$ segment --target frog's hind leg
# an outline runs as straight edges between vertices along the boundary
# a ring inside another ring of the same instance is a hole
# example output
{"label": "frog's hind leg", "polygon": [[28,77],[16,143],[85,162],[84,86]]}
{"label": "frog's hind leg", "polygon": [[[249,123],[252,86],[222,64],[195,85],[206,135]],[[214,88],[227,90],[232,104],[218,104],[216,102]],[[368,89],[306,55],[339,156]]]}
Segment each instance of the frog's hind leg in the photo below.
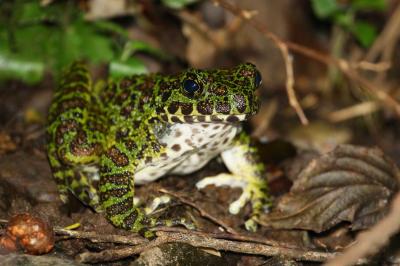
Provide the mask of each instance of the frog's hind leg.
{"label": "frog's hind leg", "polygon": [[98,197],[92,181],[96,178],[96,172],[95,167],[98,163],[100,154],[102,150],[103,136],[100,117],[93,117],[97,114],[93,108],[98,108],[99,105],[94,103],[96,100],[91,91],[91,80],[88,71],[85,66],[80,63],[74,63],[64,74],[59,86],[55,92],[53,103],[49,110],[48,143],[48,155],[51,167],[61,195],[60,196],[63,201],[67,201],[67,194],[69,190],[85,203],[90,205],[95,208],[98,204]]}
{"label": "frog's hind leg", "polygon": [[236,214],[242,209],[246,203],[251,202],[253,211],[251,216],[245,225],[248,230],[254,231],[256,228],[256,221],[258,217],[263,211],[269,207],[270,203],[270,199],[268,193],[268,189],[266,181],[264,177],[265,172],[264,167],[258,156],[256,148],[251,145],[249,136],[243,132],[238,136],[236,137],[231,148],[221,153],[221,156],[226,166],[231,173],[224,173],[211,177],[207,177],[201,180],[196,184],[197,188],[201,189],[209,185],[221,186],[240,187],[243,191],[240,197],[229,206],[229,213]]}

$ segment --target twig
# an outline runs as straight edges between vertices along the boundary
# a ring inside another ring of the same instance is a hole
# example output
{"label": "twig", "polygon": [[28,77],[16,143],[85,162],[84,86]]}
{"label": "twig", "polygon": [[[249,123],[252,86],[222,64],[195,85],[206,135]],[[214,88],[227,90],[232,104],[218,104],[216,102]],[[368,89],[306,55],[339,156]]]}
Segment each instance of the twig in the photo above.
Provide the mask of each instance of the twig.
{"label": "twig", "polygon": [[393,50],[393,46],[395,45],[395,41],[400,37],[400,33],[398,29],[400,25],[400,6],[399,4],[386,24],[384,28],[370,49],[365,57],[365,61],[372,61],[376,60],[379,55],[385,50],[386,50],[389,44],[390,55]]}
{"label": "twig", "polygon": [[351,246],[342,254],[329,261],[326,264],[326,266],[347,265],[353,265],[359,258],[363,258],[369,255],[375,254],[377,252],[384,246],[389,242],[391,236],[392,236],[400,230],[400,192],[395,197],[392,202],[392,206],[391,210],[388,215],[377,223],[377,224],[367,231],[360,233],[357,237],[355,244]]}
{"label": "twig", "polygon": [[399,118],[400,116],[400,106],[398,102],[381,88],[358,75],[354,68],[345,60],[331,57],[330,55],[326,54],[304,46],[291,42],[282,40],[276,35],[268,30],[265,25],[255,18],[251,17],[250,18],[246,17],[243,9],[225,0],[213,0],[213,2],[221,6],[233,14],[246,20],[251,26],[271,40],[276,44],[278,48],[284,46],[289,50],[303,55],[325,64],[328,65],[334,65],[340,69],[345,76],[357,83],[383,103],[383,107],[388,107],[392,109]]}
{"label": "twig", "polygon": [[233,252],[257,255],[272,256],[277,256],[281,255],[298,260],[302,260],[319,262],[324,261],[333,257],[335,253],[312,251],[308,251],[269,246],[262,244],[224,240],[207,237],[189,233],[163,232],[156,232],[158,238],[146,244],[142,244],[134,247],[129,247],[113,250],[106,250],[98,253],[86,252],[79,255],[76,259],[82,263],[93,263],[103,261],[110,261],[124,258],[138,254],[148,249],[162,244],[174,242],[185,243],[197,247],[208,248]]}
{"label": "twig", "polygon": [[238,232],[224,222],[208,213],[208,212],[194,203],[188,200],[177,193],[162,188],[158,191],[165,193],[177,198],[183,203],[192,207],[198,211],[200,211],[199,212],[201,216],[206,218],[225,229],[228,232],[232,234],[238,234]]}
{"label": "twig", "polygon": [[328,119],[332,122],[339,122],[357,117],[366,115],[374,112],[378,110],[379,110],[379,106],[376,102],[370,101],[368,101],[345,108],[331,113],[328,115]]}
{"label": "twig", "polygon": [[309,122],[302,109],[297,99],[294,89],[294,85],[293,62],[293,58],[289,53],[287,46],[282,43],[283,42],[279,42],[275,44],[277,44],[282,54],[283,59],[284,59],[286,71],[286,87],[289,100],[289,104],[294,108],[300,120],[303,125],[307,125]]}
{"label": "twig", "polygon": [[99,234],[98,232],[90,232],[71,230],[60,228],[54,228],[54,231],[57,235],[66,236],[70,238],[83,239],[87,239],[91,241],[91,242],[104,243],[104,242],[124,244],[135,245],[141,244],[150,242],[149,240],[140,236],[136,235],[132,235],[127,236],[119,235]]}
{"label": "twig", "polygon": [[189,230],[184,228],[174,227],[157,227],[155,231],[174,232],[178,232],[184,234],[192,234],[219,239],[231,240],[244,242],[248,242],[264,244],[272,246],[276,246],[288,248],[295,248],[298,246],[282,241],[278,241],[269,239],[265,237],[257,237],[246,235],[240,234],[218,233],[212,233],[199,231]]}

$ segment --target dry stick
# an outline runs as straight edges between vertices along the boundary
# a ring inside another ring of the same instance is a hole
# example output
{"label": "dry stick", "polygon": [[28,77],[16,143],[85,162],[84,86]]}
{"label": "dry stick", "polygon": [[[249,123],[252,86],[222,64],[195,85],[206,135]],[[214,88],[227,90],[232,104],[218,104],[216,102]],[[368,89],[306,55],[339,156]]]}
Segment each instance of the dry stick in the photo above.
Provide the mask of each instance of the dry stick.
{"label": "dry stick", "polygon": [[400,230],[400,192],[395,197],[392,202],[392,206],[391,210],[388,215],[377,223],[377,224],[367,231],[361,233],[357,236],[356,243],[350,247],[342,254],[329,261],[326,265],[329,266],[342,265],[340,266],[353,265],[359,259],[373,254],[377,252],[384,246],[389,242],[391,236],[392,236]]}
{"label": "dry stick", "polygon": [[[218,239],[188,233],[164,232],[159,231],[157,233],[157,239],[146,244],[142,244],[134,247],[129,247],[112,250],[108,250],[97,253],[86,252],[79,255],[76,259],[82,263],[93,263],[103,261],[108,261],[117,260],[138,254],[148,249],[162,244],[175,242],[184,243],[197,247],[214,249],[247,254],[270,256],[275,256],[282,255],[299,260],[322,262],[335,256],[335,253],[308,251],[278,247],[272,247],[267,245],[247,242],[242,242]],[[358,263],[362,263],[364,261],[358,261]]]}
{"label": "dry stick", "polygon": [[207,232],[190,230],[182,228],[176,227],[157,227],[155,231],[172,232],[177,232],[186,234],[190,234],[204,236],[219,239],[231,240],[244,242],[248,242],[264,244],[272,246],[276,246],[288,248],[297,248],[297,245],[281,241],[272,240],[265,237],[257,237],[241,234],[218,233],[211,233]]}
{"label": "dry stick", "polygon": [[[364,79],[352,68],[348,62],[342,59],[333,58],[329,55],[304,46],[291,42],[283,41],[276,35],[268,30],[266,26],[258,20],[249,15],[248,11],[242,9],[235,5],[224,0],[213,0],[213,2],[221,6],[235,15],[244,19],[253,27],[260,32],[273,41],[281,51],[283,46],[287,48],[288,50],[293,51],[318,61],[327,65],[332,64],[338,67],[342,72],[346,76],[351,80],[355,81],[362,87],[377,97],[377,99],[384,103],[384,107],[389,106],[396,114],[400,118],[400,106],[398,102],[383,90],[379,88],[375,85]],[[297,98],[289,101],[298,104]]]}
{"label": "dry stick", "polygon": [[395,40],[399,38],[400,34],[399,30],[400,22],[400,5],[398,5],[396,9],[393,13],[389,20],[386,24],[383,30],[374,43],[370,49],[365,57],[365,61],[372,61],[376,59],[386,48],[389,42],[391,49],[394,44]]}
{"label": "dry stick", "polygon": [[140,236],[136,235],[130,235],[126,236],[122,235],[99,234],[98,232],[89,232],[72,230],[60,228],[55,227],[54,232],[58,235],[65,236],[69,238],[84,239],[90,240],[91,242],[102,243],[114,243],[123,244],[136,245],[150,242],[149,240]]}
{"label": "dry stick", "polygon": [[335,123],[340,122],[357,117],[366,115],[374,112],[378,110],[379,110],[380,107],[377,102],[373,101],[366,101],[368,102],[364,102],[348,107],[335,111],[329,114],[327,117],[328,120]]}

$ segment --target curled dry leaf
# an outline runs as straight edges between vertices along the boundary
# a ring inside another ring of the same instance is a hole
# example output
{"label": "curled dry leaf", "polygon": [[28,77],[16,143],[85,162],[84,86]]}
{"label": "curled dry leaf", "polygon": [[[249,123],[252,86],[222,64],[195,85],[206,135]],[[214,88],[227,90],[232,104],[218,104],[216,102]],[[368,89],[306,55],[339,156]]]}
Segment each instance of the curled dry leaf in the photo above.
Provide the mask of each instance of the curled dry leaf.
{"label": "curled dry leaf", "polygon": [[363,229],[372,225],[388,211],[388,203],[393,195],[399,188],[399,170],[396,166],[380,149],[360,147],[351,145],[339,145],[332,151],[312,161],[301,171],[290,192],[279,200],[277,206],[271,213],[264,215],[261,219],[261,224],[278,229],[302,229],[320,232],[327,230],[343,221],[350,222],[353,230]]}

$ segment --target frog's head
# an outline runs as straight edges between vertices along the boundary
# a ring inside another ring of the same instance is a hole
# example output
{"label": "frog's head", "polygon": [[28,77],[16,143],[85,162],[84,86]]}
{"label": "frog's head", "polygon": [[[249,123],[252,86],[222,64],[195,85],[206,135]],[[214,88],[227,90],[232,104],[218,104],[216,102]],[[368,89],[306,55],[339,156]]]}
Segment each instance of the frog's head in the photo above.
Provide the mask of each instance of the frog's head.
{"label": "frog's head", "polygon": [[254,65],[250,63],[245,63],[231,69],[205,70],[190,69],[175,76],[169,76],[162,80],[159,85],[159,98],[157,111],[160,117],[165,121],[172,123],[186,122],[184,123],[199,122],[235,122],[244,120],[258,111],[259,105],[258,97],[255,94],[255,90],[261,85],[261,75]]}

